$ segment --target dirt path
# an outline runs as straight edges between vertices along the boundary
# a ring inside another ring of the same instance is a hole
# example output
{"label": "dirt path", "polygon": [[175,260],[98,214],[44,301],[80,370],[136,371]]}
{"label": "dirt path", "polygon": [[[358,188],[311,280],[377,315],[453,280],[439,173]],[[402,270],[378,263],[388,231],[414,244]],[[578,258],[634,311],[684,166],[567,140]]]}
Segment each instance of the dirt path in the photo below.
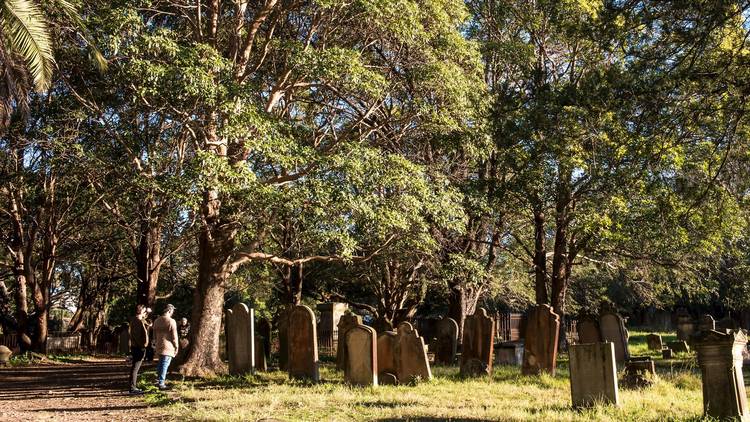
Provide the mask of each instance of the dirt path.
{"label": "dirt path", "polygon": [[11,368],[0,368],[0,421],[82,421],[89,422],[112,421],[138,421],[159,419],[156,413],[150,411],[142,398],[129,396],[127,392],[128,378],[128,369],[123,358],[64,364],[56,364]]}

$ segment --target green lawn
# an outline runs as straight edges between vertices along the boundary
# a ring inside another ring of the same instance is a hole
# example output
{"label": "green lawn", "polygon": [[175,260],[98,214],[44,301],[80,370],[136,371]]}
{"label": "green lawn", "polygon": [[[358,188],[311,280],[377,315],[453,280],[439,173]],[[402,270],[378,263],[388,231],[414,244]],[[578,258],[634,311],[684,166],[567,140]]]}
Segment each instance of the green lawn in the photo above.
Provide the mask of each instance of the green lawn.
{"label": "green lawn", "polygon": [[[631,390],[620,387],[622,407],[600,406],[584,411],[574,411],[571,404],[566,356],[561,355],[557,376],[522,376],[517,367],[496,367],[492,378],[476,379],[461,379],[457,367],[433,367],[434,380],[414,386],[383,386],[375,388],[353,388],[343,383],[342,374],[335,371],[332,364],[324,364],[321,371],[322,382],[315,385],[289,381],[285,373],[276,371],[242,378],[223,377],[214,380],[176,383],[172,401],[155,393],[148,398],[156,403],[168,403],[158,411],[165,411],[178,420],[242,421],[270,418],[291,421],[329,421],[416,420],[427,421],[450,420],[476,421],[489,420],[632,421],[701,420],[702,400],[700,379],[692,355],[687,355],[671,361],[657,360],[659,378],[653,386],[642,390]],[[648,354],[645,345],[645,333],[633,332],[630,352],[634,355]]]}

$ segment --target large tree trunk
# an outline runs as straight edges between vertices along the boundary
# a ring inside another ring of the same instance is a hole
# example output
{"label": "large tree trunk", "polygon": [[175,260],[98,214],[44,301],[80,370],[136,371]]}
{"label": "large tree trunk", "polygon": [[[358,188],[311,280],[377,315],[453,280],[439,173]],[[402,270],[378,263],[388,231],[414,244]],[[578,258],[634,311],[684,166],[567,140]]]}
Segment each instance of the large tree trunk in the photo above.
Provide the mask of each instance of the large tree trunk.
{"label": "large tree trunk", "polygon": [[156,298],[156,292],[161,264],[160,248],[161,246],[161,225],[144,222],[141,227],[140,240],[137,250],[135,250],[137,270],[137,304],[142,304],[152,308]]}
{"label": "large tree trunk", "polygon": [[545,220],[544,213],[540,210],[534,210],[534,217],[535,250],[533,259],[535,275],[535,300],[538,305],[550,303],[547,290],[547,278],[546,243]]}

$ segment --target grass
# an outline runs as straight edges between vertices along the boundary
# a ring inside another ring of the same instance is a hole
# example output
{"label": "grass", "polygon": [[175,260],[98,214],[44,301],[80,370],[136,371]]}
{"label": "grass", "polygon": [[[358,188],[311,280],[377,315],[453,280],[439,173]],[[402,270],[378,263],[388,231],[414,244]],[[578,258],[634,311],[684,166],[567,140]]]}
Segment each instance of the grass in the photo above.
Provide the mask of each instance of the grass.
{"label": "grass", "polygon": [[[374,388],[355,388],[345,384],[341,373],[335,371],[332,364],[324,363],[321,368],[322,383],[313,384],[288,380],[286,373],[275,371],[242,377],[230,377],[174,383],[170,401],[156,393],[148,396],[149,403],[164,405],[157,410],[177,420],[223,421],[250,421],[262,419],[293,421],[444,421],[534,420],[557,421],[670,421],[702,420],[702,398],[700,378],[692,355],[681,356],[668,362],[646,349],[644,332],[632,332],[630,349],[632,355],[651,355],[656,357],[658,377],[653,386],[639,390],[620,389],[621,407],[599,405],[593,408],[579,411],[572,409],[566,356],[561,356],[556,376],[522,376],[518,367],[495,367],[492,377],[465,380],[459,376],[457,367],[433,367],[434,380],[414,386],[382,386]],[[662,333],[665,343],[670,335]]]}

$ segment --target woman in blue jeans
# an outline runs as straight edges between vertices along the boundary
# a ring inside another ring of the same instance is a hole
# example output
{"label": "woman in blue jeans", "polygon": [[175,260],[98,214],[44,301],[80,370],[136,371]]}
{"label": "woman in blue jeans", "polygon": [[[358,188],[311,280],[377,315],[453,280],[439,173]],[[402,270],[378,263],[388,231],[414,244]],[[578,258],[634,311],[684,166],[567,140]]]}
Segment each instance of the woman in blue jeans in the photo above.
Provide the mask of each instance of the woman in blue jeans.
{"label": "woman in blue jeans", "polygon": [[176,307],[168,303],[163,314],[153,323],[153,331],[155,339],[155,349],[156,353],[159,357],[159,362],[157,366],[157,377],[159,389],[167,389],[165,382],[168,369],[172,359],[176,356],[179,346],[179,340],[176,322],[172,317]]}

